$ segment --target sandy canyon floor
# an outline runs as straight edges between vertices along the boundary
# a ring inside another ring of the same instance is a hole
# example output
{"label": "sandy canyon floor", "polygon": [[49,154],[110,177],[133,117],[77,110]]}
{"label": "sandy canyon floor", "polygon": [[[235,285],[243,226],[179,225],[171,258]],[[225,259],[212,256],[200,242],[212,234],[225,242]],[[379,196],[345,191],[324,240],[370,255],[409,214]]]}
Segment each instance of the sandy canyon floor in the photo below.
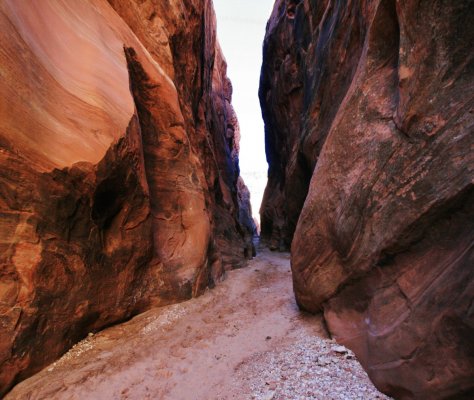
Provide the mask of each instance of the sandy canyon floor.
{"label": "sandy canyon floor", "polygon": [[11,399],[169,399],[175,400],[248,399],[364,399],[389,399],[376,390],[351,352],[328,339],[320,316],[312,316],[300,312],[295,303],[292,290],[289,254],[273,253],[261,248],[258,255],[246,268],[229,272],[226,280],[200,298],[176,305],[151,310],[129,321],[88,337],[74,347],[59,360],[36,375],[18,385],[6,398]]}

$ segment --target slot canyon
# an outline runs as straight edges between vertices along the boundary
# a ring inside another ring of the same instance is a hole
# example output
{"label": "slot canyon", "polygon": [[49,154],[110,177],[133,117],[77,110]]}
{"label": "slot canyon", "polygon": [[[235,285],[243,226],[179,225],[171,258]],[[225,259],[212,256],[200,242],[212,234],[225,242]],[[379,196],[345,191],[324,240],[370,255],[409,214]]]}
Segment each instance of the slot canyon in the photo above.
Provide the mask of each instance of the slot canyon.
{"label": "slot canyon", "polygon": [[[370,399],[469,400],[474,396],[474,0],[275,0],[257,44],[263,53],[259,87],[253,89],[260,102],[268,173],[258,221],[253,218],[251,194],[241,175],[239,155],[242,132],[232,102],[234,87],[227,75],[226,48],[218,42],[217,26],[227,22],[216,17],[213,0],[0,0],[0,399],[276,399]],[[252,1],[242,0],[251,19]]]}

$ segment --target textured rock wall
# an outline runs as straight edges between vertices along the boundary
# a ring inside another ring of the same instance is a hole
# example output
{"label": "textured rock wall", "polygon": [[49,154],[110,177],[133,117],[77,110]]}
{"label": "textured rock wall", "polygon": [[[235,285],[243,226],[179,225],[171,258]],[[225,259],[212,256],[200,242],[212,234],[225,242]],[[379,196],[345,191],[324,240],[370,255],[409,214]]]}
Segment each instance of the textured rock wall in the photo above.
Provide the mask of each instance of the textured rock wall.
{"label": "textured rock wall", "polygon": [[214,14],[211,1],[184,0],[165,5],[163,1],[105,1],[101,0],[32,2],[1,0],[0,11],[0,259],[0,395],[14,384],[50,363],[81,338],[91,332],[127,318],[148,307],[181,301],[198,295],[222,277],[226,269],[242,266],[253,251],[251,240],[253,229],[247,194],[238,174],[238,124],[231,103],[232,87],[226,76],[226,65],[216,39]]}
{"label": "textured rock wall", "polygon": [[376,0],[355,2],[278,0],[267,27],[261,80],[260,97],[266,128],[266,142],[270,173],[262,210],[262,232],[275,248],[291,245],[294,288],[299,306],[310,311],[323,310],[330,331],[340,341],[353,349],[380,390],[402,399],[424,399],[471,398],[474,394],[474,317],[473,308],[474,286],[474,167],[473,110],[474,68],[472,56],[474,3],[470,1]]}

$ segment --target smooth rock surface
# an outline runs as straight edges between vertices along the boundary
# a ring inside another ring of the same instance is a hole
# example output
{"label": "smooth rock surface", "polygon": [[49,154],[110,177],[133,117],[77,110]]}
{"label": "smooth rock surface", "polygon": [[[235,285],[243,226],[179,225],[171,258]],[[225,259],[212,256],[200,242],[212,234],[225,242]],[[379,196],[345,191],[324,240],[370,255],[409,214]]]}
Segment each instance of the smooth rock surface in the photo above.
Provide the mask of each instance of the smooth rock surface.
{"label": "smooth rock surface", "polygon": [[474,397],[474,315],[472,306],[474,294],[474,139],[473,88],[474,66],[472,56],[474,4],[470,1],[381,0],[352,2],[277,0],[267,27],[261,80],[260,97],[266,125],[267,156],[270,172],[262,210],[262,235],[276,249],[291,246],[294,289],[299,306],[310,311],[322,310],[332,336],[354,351],[379,389],[399,399],[465,399]]}
{"label": "smooth rock surface", "polygon": [[53,361],[87,334],[123,320],[150,307],[178,302],[198,295],[221,279],[226,269],[243,266],[253,252],[252,237],[254,229],[244,184],[239,180],[238,157],[238,124],[231,103],[232,88],[226,76],[226,65],[216,39],[212,1],[177,1],[166,5],[161,1],[107,1],[102,0],[29,2],[2,0],[0,6],[0,303],[0,396],[15,384]]}

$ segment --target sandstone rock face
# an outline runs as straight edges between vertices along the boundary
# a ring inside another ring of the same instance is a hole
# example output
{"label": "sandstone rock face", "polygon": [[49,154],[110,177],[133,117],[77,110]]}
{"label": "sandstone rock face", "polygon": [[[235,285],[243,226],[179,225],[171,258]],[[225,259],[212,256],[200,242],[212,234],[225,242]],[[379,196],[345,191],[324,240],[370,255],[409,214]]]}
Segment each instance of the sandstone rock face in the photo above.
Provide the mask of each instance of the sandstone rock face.
{"label": "sandstone rock face", "polygon": [[61,0],[25,3],[12,0],[1,0],[0,5],[0,225],[0,396],[16,383],[47,365],[88,333],[117,322],[151,306],[167,304],[197,296],[222,277],[226,269],[242,266],[253,251],[252,238],[254,229],[238,167],[238,124],[231,103],[232,87],[226,76],[226,65],[216,39],[214,14],[211,1],[184,0],[165,5],[162,1],[85,0],[80,2]]}
{"label": "sandstone rock face", "polygon": [[330,332],[342,343],[354,350],[378,388],[394,397],[404,399],[458,399],[474,397],[474,267],[474,137],[473,89],[474,66],[472,56],[474,4],[470,1],[381,0],[350,2],[277,0],[268,25],[264,48],[260,95],[266,126],[266,142],[270,173],[262,210],[262,232],[275,248],[291,245],[294,288],[299,306],[310,311],[323,310]]}

